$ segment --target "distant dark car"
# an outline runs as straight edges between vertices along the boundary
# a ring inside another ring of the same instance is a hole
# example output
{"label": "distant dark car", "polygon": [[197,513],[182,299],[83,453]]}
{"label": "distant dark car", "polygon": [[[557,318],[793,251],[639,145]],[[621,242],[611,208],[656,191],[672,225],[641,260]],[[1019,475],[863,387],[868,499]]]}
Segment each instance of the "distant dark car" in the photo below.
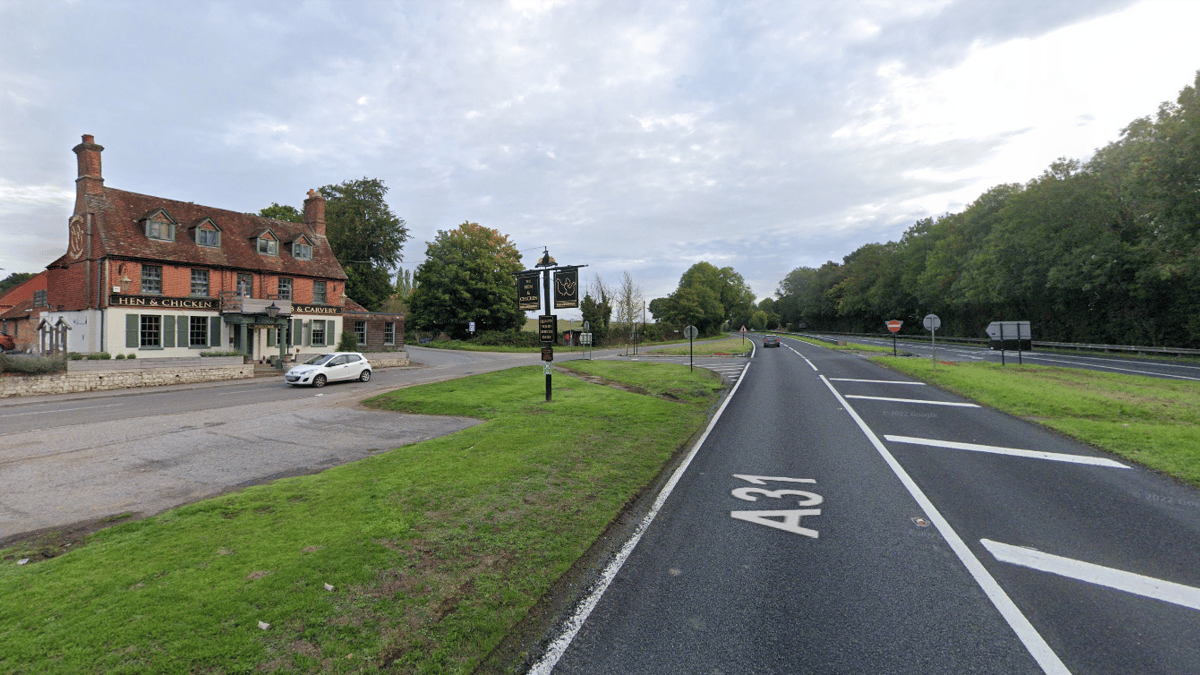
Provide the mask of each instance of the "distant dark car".
{"label": "distant dark car", "polygon": [[778,336],[768,335],[763,338],[763,348],[772,347],[776,347],[776,348],[780,346],[780,342]]}

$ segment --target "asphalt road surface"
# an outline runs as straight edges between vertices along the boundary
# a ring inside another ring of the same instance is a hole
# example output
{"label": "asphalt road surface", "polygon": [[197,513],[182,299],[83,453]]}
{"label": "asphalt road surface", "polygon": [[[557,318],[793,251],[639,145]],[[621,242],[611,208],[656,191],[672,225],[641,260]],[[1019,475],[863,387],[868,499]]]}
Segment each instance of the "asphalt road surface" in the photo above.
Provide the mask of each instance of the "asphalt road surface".
{"label": "asphalt road surface", "polygon": [[1027,423],[896,375],[855,356],[784,338],[782,349],[758,349],[726,408],[604,593],[581,604],[579,632],[562,634],[532,672],[570,674],[629,673],[1054,673],[1103,674],[1200,673],[1200,492]]}

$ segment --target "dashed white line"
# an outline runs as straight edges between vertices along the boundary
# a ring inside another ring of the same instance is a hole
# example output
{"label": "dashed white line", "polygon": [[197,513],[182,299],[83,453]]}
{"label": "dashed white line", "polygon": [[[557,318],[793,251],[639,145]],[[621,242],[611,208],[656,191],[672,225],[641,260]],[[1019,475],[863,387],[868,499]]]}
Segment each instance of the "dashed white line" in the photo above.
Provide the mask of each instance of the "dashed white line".
{"label": "dashed white line", "polygon": [[1128,469],[1128,466],[1107,458],[1075,455],[968,443],[891,435],[884,435],[885,439],[891,442],[996,454],[1105,467]]}
{"label": "dashed white line", "polygon": [[1000,561],[1062,576],[1178,605],[1195,610],[1200,610],[1200,589],[1112,568],[1041,552],[1036,550],[1005,544],[984,539],[979,542]]}
{"label": "dashed white line", "polygon": [[868,396],[862,395],[845,395],[845,398],[852,399],[871,400],[880,401],[910,403],[956,407],[977,408],[981,406],[972,403],[950,402],[916,399],[885,397]]}
{"label": "dashed white line", "polygon": [[791,351],[799,356],[811,367],[814,372],[819,372],[817,367],[805,356],[789,346],[785,345]]}
{"label": "dashed white line", "polygon": [[961,538],[881,441],[827,378],[822,375],[821,379],[852,418],[941,534],[947,543],[1047,675],[1070,675],[1070,672],[1021,611],[966,545]]}

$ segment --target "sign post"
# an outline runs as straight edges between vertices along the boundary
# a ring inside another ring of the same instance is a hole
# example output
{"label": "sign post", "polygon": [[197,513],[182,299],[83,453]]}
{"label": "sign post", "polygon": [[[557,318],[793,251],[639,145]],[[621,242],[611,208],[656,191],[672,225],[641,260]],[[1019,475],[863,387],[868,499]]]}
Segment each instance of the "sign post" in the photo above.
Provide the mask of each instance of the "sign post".
{"label": "sign post", "polygon": [[903,322],[899,320],[890,320],[886,322],[886,324],[889,330],[893,335],[893,353],[894,357],[897,356],[896,341],[896,335],[902,326]]}
{"label": "sign post", "polygon": [[692,325],[688,325],[684,330],[684,334],[689,340],[689,372],[692,372],[693,368],[693,340],[698,334],[698,329]]}
{"label": "sign post", "polygon": [[745,339],[745,335],[747,331],[747,327],[743,325],[740,330],[740,331],[742,338],[742,343],[744,346]]}
{"label": "sign post", "polygon": [[[526,270],[516,274],[519,310],[524,311],[542,310],[542,296],[545,298],[545,314],[539,315],[539,337],[542,344],[542,359],[544,363],[546,402],[552,402],[552,374],[553,348],[557,334],[557,316],[549,313],[554,309],[579,307],[577,268],[585,266],[559,266],[545,250],[535,267],[541,270]],[[553,271],[555,279],[553,296],[551,281]],[[539,275],[542,283],[540,289],[538,282]]]}
{"label": "sign post", "polygon": [[934,314],[929,314],[924,317],[923,324],[926,329],[931,331],[932,335],[933,361],[933,369],[936,370],[937,361],[936,354],[936,330],[941,326],[940,318]]}

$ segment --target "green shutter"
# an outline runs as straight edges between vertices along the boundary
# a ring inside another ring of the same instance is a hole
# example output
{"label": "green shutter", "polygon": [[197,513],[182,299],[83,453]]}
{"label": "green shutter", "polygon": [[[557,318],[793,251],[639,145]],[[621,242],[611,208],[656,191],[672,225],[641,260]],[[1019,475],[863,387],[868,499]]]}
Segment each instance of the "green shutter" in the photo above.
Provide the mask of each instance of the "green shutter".
{"label": "green shutter", "polygon": [[190,347],[190,318],[185,316],[183,317],[178,317],[177,323],[178,333],[178,341],[177,343],[179,347]]}
{"label": "green shutter", "polygon": [[312,320],[304,322],[304,346],[311,346],[312,342]]}
{"label": "green shutter", "polygon": [[126,317],[126,348],[138,348],[140,345],[139,335],[140,321],[140,316],[136,314],[128,314]]}
{"label": "green shutter", "polygon": [[216,347],[221,347],[221,328],[222,322],[221,317],[217,316],[215,317],[210,317],[209,346]]}
{"label": "green shutter", "polygon": [[175,317],[170,315],[162,316],[162,346],[165,348],[171,348],[175,347]]}
{"label": "green shutter", "polygon": [[267,347],[276,347],[276,335],[279,329],[275,327],[271,327],[267,329]]}
{"label": "green shutter", "polygon": [[290,346],[299,346],[302,342],[302,320],[296,319],[291,322]]}
{"label": "green shutter", "polygon": [[334,329],[335,322],[329,319],[326,323],[326,345],[332,346],[337,344]]}

